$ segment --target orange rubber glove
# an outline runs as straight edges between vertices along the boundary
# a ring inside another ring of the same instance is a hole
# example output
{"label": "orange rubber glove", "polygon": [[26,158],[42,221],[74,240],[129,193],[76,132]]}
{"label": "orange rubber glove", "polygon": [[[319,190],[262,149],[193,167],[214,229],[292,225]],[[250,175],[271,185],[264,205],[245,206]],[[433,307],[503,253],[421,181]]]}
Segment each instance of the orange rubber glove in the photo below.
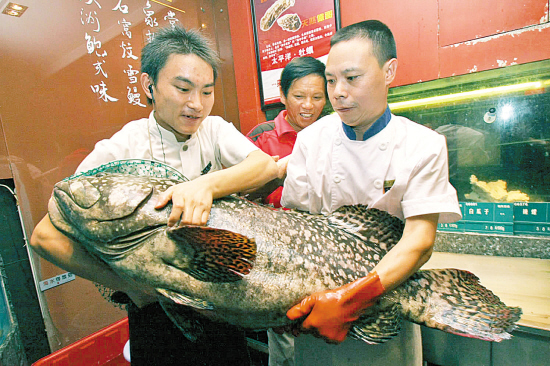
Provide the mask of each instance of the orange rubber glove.
{"label": "orange rubber glove", "polygon": [[324,339],[330,343],[342,343],[346,338],[353,321],[357,320],[362,314],[365,309],[374,304],[375,298],[386,292],[376,272],[373,271],[366,276],[336,289],[319,292],[315,293],[301,301],[300,304],[293,306],[286,314],[289,319],[296,320],[308,314],[307,318],[303,322],[301,327],[304,333],[311,333]]}

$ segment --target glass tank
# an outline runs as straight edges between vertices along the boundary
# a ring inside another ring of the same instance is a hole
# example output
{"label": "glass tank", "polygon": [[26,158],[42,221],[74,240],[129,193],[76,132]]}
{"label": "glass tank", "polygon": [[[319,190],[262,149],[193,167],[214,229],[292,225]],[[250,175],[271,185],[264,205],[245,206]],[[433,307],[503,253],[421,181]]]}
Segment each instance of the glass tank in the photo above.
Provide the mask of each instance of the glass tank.
{"label": "glass tank", "polygon": [[12,329],[14,323],[12,313],[3,279],[6,278],[3,267],[3,262],[0,257],[0,321],[0,360],[4,347],[4,343],[7,337]]}
{"label": "glass tank", "polygon": [[458,231],[502,232],[512,234],[524,233],[550,235],[550,229],[550,100],[550,60],[521,65],[517,65],[390,89],[389,100],[391,111],[397,115],[401,115],[443,134],[447,140],[449,155],[449,170],[450,180],[457,190],[464,217],[459,224],[440,228]]}

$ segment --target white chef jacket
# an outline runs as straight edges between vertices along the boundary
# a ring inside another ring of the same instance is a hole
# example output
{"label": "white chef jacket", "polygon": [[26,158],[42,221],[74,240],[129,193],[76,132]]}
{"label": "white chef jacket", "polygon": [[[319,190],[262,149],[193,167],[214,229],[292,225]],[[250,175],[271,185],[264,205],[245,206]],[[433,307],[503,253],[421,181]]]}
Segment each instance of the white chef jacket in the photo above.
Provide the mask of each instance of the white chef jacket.
{"label": "white chef jacket", "polygon": [[84,159],[77,169],[77,173],[95,168],[110,161],[124,159],[143,159],[160,161],[176,169],[191,180],[203,174],[238,164],[258,148],[236,129],[232,124],[217,116],[209,116],[203,120],[197,131],[185,142],[179,142],[174,134],[157,124],[152,111],[149,117],[129,122],[109,139],[99,141],[92,152]]}
{"label": "white chef jacket", "polygon": [[365,141],[350,140],[344,131],[343,124],[337,114],[332,114],[319,120],[299,133],[288,166],[281,202],[283,206],[316,213],[329,214],[344,205],[363,204],[386,211],[397,217],[403,219],[413,216],[434,213],[440,213],[439,222],[454,222],[461,218],[456,190],[448,181],[448,158],[445,137],[406,118],[393,115],[386,127]]}
{"label": "white chef jacket", "polygon": [[[369,137],[364,141],[351,140],[346,134],[339,116],[334,114],[322,118],[299,133],[289,162],[281,200],[283,206],[316,213],[329,214],[344,205],[363,204],[386,211],[402,219],[423,214],[440,213],[439,222],[453,222],[461,218],[456,191],[448,179],[448,158],[445,137],[405,118],[393,115],[387,110],[388,123],[381,117],[366,133]],[[302,336],[295,340],[295,357],[297,365],[308,366],[323,364],[327,366],[367,365],[388,366],[420,366],[422,362],[422,351],[420,326],[403,320],[402,329],[398,336],[381,345],[367,345],[361,341],[350,339],[335,347],[311,336]]]}

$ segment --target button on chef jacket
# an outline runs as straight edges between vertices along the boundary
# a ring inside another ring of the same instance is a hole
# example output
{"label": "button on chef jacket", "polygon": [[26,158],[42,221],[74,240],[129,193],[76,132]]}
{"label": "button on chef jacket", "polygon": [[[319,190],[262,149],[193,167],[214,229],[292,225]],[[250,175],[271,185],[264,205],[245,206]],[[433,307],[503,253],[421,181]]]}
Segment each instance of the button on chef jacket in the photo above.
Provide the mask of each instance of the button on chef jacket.
{"label": "button on chef jacket", "polygon": [[298,133],[297,140],[289,162],[281,202],[283,206],[316,213],[328,214],[345,205],[363,204],[386,211],[402,219],[423,214],[440,213],[439,222],[454,222],[461,218],[456,191],[448,179],[448,158],[445,137],[406,118],[393,115],[389,109],[366,131],[363,137],[356,137],[354,131],[342,122],[336,113],[325,117]]}

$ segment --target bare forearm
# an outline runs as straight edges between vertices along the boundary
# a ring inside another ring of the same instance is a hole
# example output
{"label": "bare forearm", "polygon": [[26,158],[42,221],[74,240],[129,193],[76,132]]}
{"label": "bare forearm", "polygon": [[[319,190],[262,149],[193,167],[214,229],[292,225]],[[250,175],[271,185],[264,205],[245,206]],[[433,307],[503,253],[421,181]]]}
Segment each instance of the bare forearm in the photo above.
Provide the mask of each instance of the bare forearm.
{"label": "bare forearm", "polygon": [[428,261],[431,256],[435,239],[437,224],[439,215],[437,214],[419,216],[407,220],[402,238],[395,247],[388,252],[377,265],[374,269],[380,277],[382,283],[387,290],[391,290],[400,284],[419,269],[422,265]]}
{"label": "bare forearm", "polygon": [[[249,154],[249,156],[239,164],[229,168],[209,174],[210,184],[212,188],[214,199],[219,198],[237,192],[241,192],[260,187],[278,177],[278,168],[272,157],[259,150],[256,150]],[[200,178],[207,178],[205,176]]]}

